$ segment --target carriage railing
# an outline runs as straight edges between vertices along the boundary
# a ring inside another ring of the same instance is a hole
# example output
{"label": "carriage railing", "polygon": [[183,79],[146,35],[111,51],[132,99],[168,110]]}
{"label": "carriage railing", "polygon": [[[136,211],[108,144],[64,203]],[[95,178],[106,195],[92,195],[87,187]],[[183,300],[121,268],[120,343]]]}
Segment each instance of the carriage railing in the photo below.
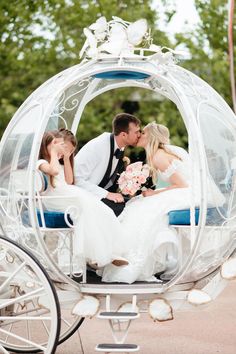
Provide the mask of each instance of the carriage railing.
{"label": "carriage railing", "polygon": [[[14,239],[18,239],[19,242],[33,250],[38,257],[46,259],[40,247],[35,247],[35,242],[37,245],[37,234],[32,226],[33,224],[33,218],[36,219],[36,226],[47,250],[48,255],[53,261],[63,274],[67,274],[71,277],[82,269],[84,274],[83,282],[86,282],[86,267],[85,260],[81,260],[80,265],[74,261],[74,228],[68,215],[73,207],[72,205],[63,215],[65,227],[57,228],[48,227],[45,218],[45,209],[42,202],[48,199],[60,199],[65,197],[59,196],[45,196],[41,195],[43,182],[42,172],[36,171],[35,184],[35,198],[37,210],[32,210],[32,201],[29,197],[28,188],[27,170],[17,170],[11,172],[9,190],[1,189],[1,194],[0,202],[2,218],[9,235]],[[195,269],[195,277],[201,276],[203,263],[206,261],[209,269],[218,265],[222,261],[222,257],[227,257],[227,255],[223,255],[224,242],[230,243],[235,241],[231,233],[228,232],[231,223],[230,219],[225,219],[220,223],[212,223],[206,226],[206,236],[202,242],[198,255],[199,271]],[[190,226],[173,225],[177,233],[180,244],[180,265],[184,265],[191,251]],[[236,186],[234,177],[234,181],[230,186],[235,195],[235,190]],[[189,272],[193,275],[193,269]],[[236,219],[233,216],[232,220]]]}
{"label": "carriage railing", "polygon": [[[45,209],[42,202],[47,199],[64,199],[64,196],[58,196],[54,197],[41,195],[43,184],[43,176],[41,172],[36,171],[35,185],[36,185],[34,198],[35,198],[36,211],[32,207],[32,200],[29,196],[28,179],[28,175],[27,170],[17,170],[12,171],[9,186],[9,190],[1,189],[0,194],[0,213],[4,229],[8,236],[10,238],[25,246],[32,251],[41,261],[45,268],[49,270],[49,264],[53,263],[53,268],[59,269],[61,275],[67,275],[72,278],[74,274],[84,273],[82,281],[86,282],[86,276],[84,260],[74,256],[75,247],[74,246],[74,226],[67,212],[71,212],[76,220],[76,209],[72,206],[63,213],[58,213],[60,217],[60,222],[63,225],[52,227],[48,227],[45,217]],[[40,248],[38,234],[43,244],[43,250]],[[34,226],[33,218],[36,222],[36,226]]]}

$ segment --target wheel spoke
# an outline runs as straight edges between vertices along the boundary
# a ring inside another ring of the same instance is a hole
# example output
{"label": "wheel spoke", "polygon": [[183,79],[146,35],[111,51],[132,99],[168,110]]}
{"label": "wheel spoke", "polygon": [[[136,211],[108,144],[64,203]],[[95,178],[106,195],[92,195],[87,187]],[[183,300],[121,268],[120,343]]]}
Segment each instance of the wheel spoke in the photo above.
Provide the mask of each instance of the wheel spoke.
{"label": "wheel spoke", "polygon": [[[0,320],[16,320],[19,322],[20,321],[27,321],[25,320],[31,321],[29,320],[38,321],[49,321],[53,319],[50,317],[37,317],[21,316],[2,316],[1,315]],[[9,323],[5,324],[3,325],[9,325]],[[15,321],[13,322],[16,323]],[[0,326],[1,328],[1,324]]]}
{"label": "wheel spoke", "polygon": [[[45,330],[47,334],[48,335],[49,335],[49,331],[47,326],[44,321],[44,318],[40,317],[42,318],[42,323]],[[38,315],[38,310],[36,310],[37,312]],[[46,317],[45,317],[46,319],[48,318]]]}
{"label": "wheel spoke", "polygon": [[17,273],[21,271],[21,269],[25,266],[26,262],[24,262],[11,274],[10,275],[3,283],[0,287],[0,294],[9,283],[10,285],[11,280],[14,278]]}
{"label": "wheel spoke", "polygon": [[3,248],[5,253],[4,259],[0,266],[0,354],[9,354],[16,351],[23,354],[38,351],[43,352],[48,354],[54,352],[57,344],[60,332],[60,310],[57,295],[55,291],[54,286],[45,270],[34,256],[20,246],[9,240],[0,237],[0,249]]}
{"label": "wheel spoke", "polygon": [[[1,323],[1,327],[8,326],[11,324],[17,323],[17,322],[21,321],[23,315],[30,313],[36,312],[37,313],[33,316],[31,317],[42,316],[49,312],[49,311],[44,309],[40,309],[40,312],[39,310],[35,308],[35,309],[24,311],[23,311],[18,314],[16,310],[16,312],[14,312],[16,319],[16,320],[9,321],[6,323]],[[10,319],[13,319],[13,316],[9,316]],[[0,318],[1,319],[3,319],[2,315]],[[7,317],[6,315],[5,317]],[[29,318],[28,316],[27,318]],[[19,309],[19,306],[18,307]]]}
{"label": "wheel spoke", "polygon": [[0,333],[2,333],[9,336],[10,337],[12,337],[25,343],[30,345],[43,351],[47,350],[46,349],[45,347],[39,344],[32,341],[26,339],[22,337],[5,330],[4,330],[0,328]]}
{"label": "wheel spoke", "polygon": [[61,316],[61,320],[69,327],[72,325],[68,322],[70,321],[68,321],[62,317]]}
{"label": "wheel spoke", "polygon": [[[26,329],[27,337],[30,341],[32,339],[31,336],[31,334],[29,324],[29,320],[31,319],[27,319],[26,322]],[[27,318],[29,317],[28,315]]]}
{"label": "wheel spoke", "polygon": [[14,298],[5,302],[2,302],[2,300],[0,300],[0,309],[2,309],[10,305],[18,303],[22,301],[29,300],[31,300],[35,298],[35,296],[38,297],[44,295],[45,295],[45,291],[43,287],[40,288],[26,294],[20,296],[16,298]]}

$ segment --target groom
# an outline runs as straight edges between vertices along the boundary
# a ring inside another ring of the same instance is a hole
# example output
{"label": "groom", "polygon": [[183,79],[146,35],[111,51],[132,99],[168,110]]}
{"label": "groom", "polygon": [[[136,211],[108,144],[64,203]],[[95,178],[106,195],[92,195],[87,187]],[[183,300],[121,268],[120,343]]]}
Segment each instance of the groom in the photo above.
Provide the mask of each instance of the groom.
{"label": "groom", "polygon": [[83,146],[75,157],[75,184],[89,191],[95,195],[113,210],[117,217],[122,211],[125,205],[124,198],[121,193],[117,192],[118,186],[117,182],[120,174],[124,169],[123,157],[124,155],[124,148],[127,146],[136,146],[140,136],[140,120],[134,116],[126,113],[120,113],[115,116],[112,123],[113,133],[104,133],[93,139]]}

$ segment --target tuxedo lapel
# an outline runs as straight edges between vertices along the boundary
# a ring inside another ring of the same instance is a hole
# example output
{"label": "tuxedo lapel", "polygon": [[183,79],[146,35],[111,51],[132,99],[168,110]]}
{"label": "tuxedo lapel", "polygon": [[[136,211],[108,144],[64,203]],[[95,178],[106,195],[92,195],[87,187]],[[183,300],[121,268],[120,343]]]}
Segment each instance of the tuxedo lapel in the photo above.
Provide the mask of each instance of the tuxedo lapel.
{"label": "tuxedo lapel", "polygon": [[110,155],[106,171],[103,177],[98,186],[104,188],[108,183],[110,179],[111,172],[112,166],[113,157],[114,153],[114,134],[110,134]]}
{"label": "tuxedo lapel", "polygon": [[108,191],[112,192],[116,192],[118,185],[117,187],[117,183],[119,176],[123,170],[124,168],[124,163],[122,158],[120,158],[116,167],[115,170],[110,178],[110,180],[112,183],[112,184],[108,189]]}

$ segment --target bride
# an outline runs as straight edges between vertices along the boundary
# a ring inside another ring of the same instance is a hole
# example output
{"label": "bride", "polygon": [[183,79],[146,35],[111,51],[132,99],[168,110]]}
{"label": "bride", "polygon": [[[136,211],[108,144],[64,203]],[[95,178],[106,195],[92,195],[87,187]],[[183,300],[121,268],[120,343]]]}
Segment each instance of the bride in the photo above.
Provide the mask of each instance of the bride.
{"label": "bride", "polygon": [[[191,204],[190,173],[190,160],[189,155],[184,149],[177,146],[169,145],[169,131],[167,127],[154,122],[147,125],[144,129],[137,146],[145,148],[147,157],[147,161],[151,169],[152,178],[155,183],[159,179],[167,182],[168,186],[164,188],[153,190],[149,189],[143,192],[141,196],[134,197],[127,203],[123,213],[118,217],[126,234],[126,239],[123,245],[122,255],[128,260],[129,264],[123,267],[117,268],[111,265],[106,266],[103,271],[102,278],[104,282],[121,282],[132,283],[135,281],[156,281],[154,274],[164,272],[165,279],[178,272],[179,252],[178,240],[175,231],[168,226],[168,212],[172,210],[189,208]],[[221,206],[224,202],[224,198],[212,180],[210,185],[214,187],[214,203]],[[196,204],[199,204],[199,185],[196,180],[195,191],[195,198]]]}

